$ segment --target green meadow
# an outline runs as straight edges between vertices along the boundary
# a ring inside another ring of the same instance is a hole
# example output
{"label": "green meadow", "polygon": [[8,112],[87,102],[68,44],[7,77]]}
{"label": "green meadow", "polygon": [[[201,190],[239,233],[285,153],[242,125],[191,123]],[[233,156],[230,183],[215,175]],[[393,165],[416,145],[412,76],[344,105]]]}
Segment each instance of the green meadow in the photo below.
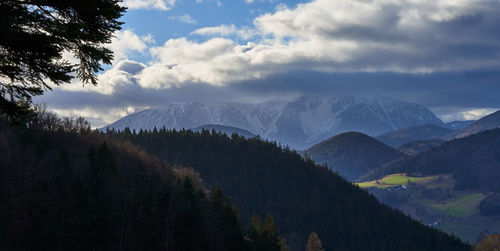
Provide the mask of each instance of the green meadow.
{"label": "green meadow", "polygon": [[399,173],[395,174],[388,175],[378,180],[369,181],[360,183],[356,183],[359,187],[364,188],[378,188],[383,189],[391,186],[402,185],[408,185],[409,183],[422,184],[422,185],[430,183],[439,179],[439,176],[414,177],[408,176],[406,174]]}

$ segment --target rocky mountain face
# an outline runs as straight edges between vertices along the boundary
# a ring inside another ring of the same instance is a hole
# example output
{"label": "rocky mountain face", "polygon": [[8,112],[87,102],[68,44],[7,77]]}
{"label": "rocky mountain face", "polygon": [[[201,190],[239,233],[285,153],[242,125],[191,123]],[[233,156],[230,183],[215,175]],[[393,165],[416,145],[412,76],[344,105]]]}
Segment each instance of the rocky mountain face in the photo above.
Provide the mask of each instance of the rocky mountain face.
{"label": "rocky mountain face", "polygon": [[449,134],[444,137],[445,140],[449,140],[459,138],[461,138],[474,134],[487,130],[498,128],[500,128],[500,110],[499,110],[476,121],[467,126],[462,129],[455,131],[454,132]]}
{"label": "rocky mountain face", "polygon": [[254,104],[236,103],[206,104],[197,102],[185,103],[171,103],[159,108],[150,109],[129,115],[104,128],[122,130],[126,127],[133,129],[149,129],[165,127],[170,129],[193,128],[207,124],[215,124],[241,128],[259,135],[263,138],[273,140],[296,149],[305,149],[334,135],[349,131],[358,131],[370,135],[378,135],[390,131],[415,125],[432,124],[443,125],[442,121],[437,118],[431,111],[420,105],[386,97],[367,98],[363,97],[344,97],[340,98],[326,97],[301,97],[296,99],[286,101],[280,100]]}
{"label": "rocky mountain face", "polygon": [[335,171],[340,175],[346,178],[350,181],[354,181],[362,175],[384,164],[406,156],[399,151],[386,145],[379,141],[367,135],[356,132],[349,132],[337,135],[316,145],[305,151],[305,155],[318,163],[327,163],[328,167]]}

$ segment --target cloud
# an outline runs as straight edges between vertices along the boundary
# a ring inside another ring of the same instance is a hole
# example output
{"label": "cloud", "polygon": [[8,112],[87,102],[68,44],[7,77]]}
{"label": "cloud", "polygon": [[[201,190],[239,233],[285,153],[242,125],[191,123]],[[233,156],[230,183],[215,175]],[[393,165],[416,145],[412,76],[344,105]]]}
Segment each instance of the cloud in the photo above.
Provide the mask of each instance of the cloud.
{"label": "cloud", "polygon": [[223,25],[212,27],[206,27],[198,29],[192,32],[191,33],[191,34],[202,35],[206,36],[209,35],[215,35],[226,36],[234,34],[238,32],[238,30],[234,24],[230,24],[232,25]]}
{"label": "cloud", "polygon": [[[284,5],[279,5],[275,12],[262,15],[254,20],[254,28],[225,25],[196,29],[192,34],[212,37],[205,41],[197,42],[186,38],[170,39],[161,46],[149,48],[154,59],[144,72],[155,73],[155,77],[145,76],[140,81],[141,85],[153,88],[168,88],[192,82],[203,82],[218,86],[240,81],[265,78],[271,75],[300,70],[309,70],[323,72],[366,72],[425,73],[485,69],[497,69],[500,65],[500,32],[496,32],[496,24],[500,22],[500,2],[484,0],[471,1],[461,0],[452,1],[446,0],[354,0],[350,1],[338,0],[316,0],[291,9]],[[234,37],[247,41],[240,43]]]}
{"label": "cloud", "polygon": [[[90,104],[95,113],[103,106],[100,121],[110,121],[106,116],[116,117],[112,113],[129,106],[139,111],[142,107],[157,106],[175,100],[205,99],[209,100],[250,99],[283,95],[386,95],[423,104],[447,120],[472,118],[485,111],[500,108],[497,95],[500,91],[500,86],[497,81],[500,77],[500,31],[497,27],[500,22],[500,1],[482,0],[349,0],[316,0],[291,8],[281,4],[271,13],[261,15],[253,21],[254,27],[238,27],[231,24],[193,30],[192,35],[205,36],[206,40],[197,40],[190,37],[171,39],[162,44],[149,43],[153,37],[139,37],[129,30],[118,34],[111,47],[117,56],[114,67],[100,76],[101,83],[96,87],[85,88],[82,103]],[[77,101],[75,89],[82,86],[77,83],[60,89],[67,101],[56,101],[53,96],[49,96],[49,101],[59,105],[55,109],[79,109],[64,106]],[[146,64],[126,60],[131,53],[150,53],[152,60]],[[244,34],[253,34],[245,38]]]}
{"label": "cloud", "polygon": [[187,14],[183,15],[177,16],[170,16],[169,19],[171,20],[175,20],[182,23],[192,24],[196,24],[197,22],[194,18]]}
{"label": "cloud", "polygon": [[91,85],[84,85],[77,79],[73,79],[71,83],[58,86],[53,86],[53,88],[72,92],[93,92],[98,93],[104,95],[113,95],[122,90],[126,87],[135,86],[140,86],[136,83],[137,81],[137,75],[141,73],[146,67],[144,64],[137,62],[129,60],[122,60],[114,65],[112,68],[103,73],[98,76],[98,80],[99,84],[97,86]]}
{"label": "cloud", "polygon": [[211,27],[206,27],[198,29],[190,33],[192,35],[210,36],[214,37],[219,36],[223,37],[227,37],[235,35],[239,38],[244,40],[248,40],[258,35],[258,33],[256,30],[246,27],[237,28],[234,24],[229,25],[223,25]]}
{"label": "cloud", "polygon": [[492,113],[496,112],[499,108],[483,108],[477,109],[471,108],[473,109],[459,109],[461,110],[455,109],[455,111],[448,111],[444,114],[440,116],[441,119],[446,122],[459,120],[477,120]]}
{"label": "cloud", "polygon": [[151,34],[147,35],[143,37],[140,37],[130,30],[125,30],[121,31],[117,31],[115,32],[110,44],[109,43],[108,48],[112,50],[114,55],[113,63],[119,62],[121,60],[128,58],[129,54],[137,52],[142,53],[147,47],[147,43],[154,44],[155,42]]}
{"label": "cloud", "polygon": [[168,10],[175,6],[177,0],[123,0],[123,5],[127,7],[129,9],[153,9],[164,10]]}
{"label": "cloud", "polygon": [[[168,88],[154,88],[142,85],[139,81],[145,76],[155,77],[155,74],[145,74],[146,65],[128,60],[119,63],[100,78],[99,85],[95,87],[90,85],[82,88],[81,84],[64,85],[35,99],[35,103],[46,102],[50,109],[57,110],[60,115],[86,115],[94,127],[104,126],[120,118],[128,111],[139,111],[151,107],[157,107],[173,102],[192,102],[196,101],[209,103],[232,102],[257,102],[280,98],[290,98],[303,95],[312,96],[371,96],[378,95],[387,96],[424,105],[445,121],[471,119],[482,115],[476,111],[493,111],[500,108],[500,104],[498,100],[500,71],[488,72],[455,72],[424,74],[360,73],[320,73],[313,71],[298,71],[272,75],[265,79],[256,79],[243,81],[224,86],[207,85],[203,83],[187,82],[181,85],[173,85]],[[66,88],[73,86],[71,90]]]}
{"label": "cloud", "polygon": [[[276,1],[277,0],[258,0],[261,2],[267,2],[265,1],[272,3]],[[255,0],[244,0],[245,3],[250,4],[255,2]]]}

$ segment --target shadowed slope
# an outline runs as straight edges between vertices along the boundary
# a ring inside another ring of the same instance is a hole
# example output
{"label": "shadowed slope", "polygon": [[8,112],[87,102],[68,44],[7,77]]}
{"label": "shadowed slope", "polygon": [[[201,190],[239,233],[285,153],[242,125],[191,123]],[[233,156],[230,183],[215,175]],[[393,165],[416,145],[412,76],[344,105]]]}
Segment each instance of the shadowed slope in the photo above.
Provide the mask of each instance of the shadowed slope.
{"label": "shadowed slope", "polygon": [[371,170],[391,161],[404,157],[404,154],[390,147],[367,135],[356,132],[349,132],[337,135],[316,145],[305,151],[306,155],[318,163],[322,163],[326,162],[330,168],[349,180],[353,181]]}
{"label": "shadowed slope", "polygon": [[415,126],[392,131],[378,136],[375,138],[390,146],[395,147],[411,142],[432,139],[439,139],[453,132],[453,130],[443,127],[436,125],[429,124],[427,125]]}
{"label": "shadowed slope", "polygon": [[445,136],[443,139],[448,140],[449,140],[457,138],[461,138],[487,130],[492,129],[499,128],[500,126],[500,110],[499,110],[478,120],[474,122],[468,126],[460,130],[458,130]]}
{"label": "shadowed slope", "polygon": [[118,133],[116,137],[128,139],[144,147],[148,152],[173,163],[192,167],[199,172],[208,187],[219,183],[240,208],[243,221],[248,222],[253,212],[260,214],[272,213],[292,250],[304,250],[307,236],[314,230],[320,236],[326,250],[442,250],[466,250],[470,248],[457,239],[435,229],[429,228],[397,211],[381,204],[370,194],[340,177],[324,167],[317,166],[311,161],[304,160],[295,152],[255,138],[230,137],[220,134],[211,135],[207,130],[200,133],[189,131],[169,131],[161,130],[157,132],[144,132],[138,135],[127,133]]}

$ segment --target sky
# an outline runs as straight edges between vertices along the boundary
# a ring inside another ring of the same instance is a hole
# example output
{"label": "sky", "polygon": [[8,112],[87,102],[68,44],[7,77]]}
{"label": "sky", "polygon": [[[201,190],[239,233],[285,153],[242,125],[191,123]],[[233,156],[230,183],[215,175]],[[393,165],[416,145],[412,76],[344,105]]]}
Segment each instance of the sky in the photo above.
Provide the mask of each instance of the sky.
{"label": "sky", "polygon": [[248,0],[124,0],[127,11],[121,19],[124,23],[122,30],[116,32],[108,47],[115,53],[113,63],[99,72],[99,86],[82,85],[76,78],[72,83],[58,86],[33,100],[38,103],[45,103],[49,109],[63,116],[82,116],[89,120],[93,127],[102,127],[132,113],[173,102],[187,102],[198,101],[210,103],[237,102],[260,102],[278,98],[292,98],[300,96],[389,96],[426,106],[444,121],[477,119],[500,108],[500,0],[314,0],[310,1]]}

